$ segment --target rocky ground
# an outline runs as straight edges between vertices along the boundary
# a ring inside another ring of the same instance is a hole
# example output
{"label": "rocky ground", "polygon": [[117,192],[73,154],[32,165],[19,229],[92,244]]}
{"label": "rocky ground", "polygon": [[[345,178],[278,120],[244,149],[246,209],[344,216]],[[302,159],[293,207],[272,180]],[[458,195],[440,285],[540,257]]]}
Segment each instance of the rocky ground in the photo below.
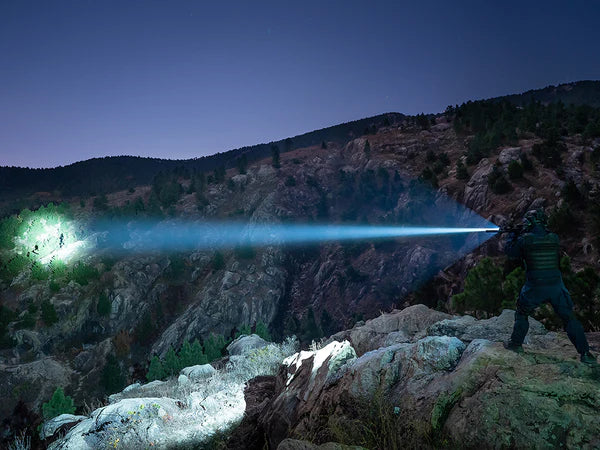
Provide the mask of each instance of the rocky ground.
{"label": "rocky ground", "polygon": [[[54,449],[97,448],[105,444],[116,447],[196,448],[213,443],[216,432],[222,447],[236,449],[271,448],[281,450],[315,450],[427,448],[555,448],[592,449],[600,446],[600,368],[583,365],[564,333],[548,332],[542,324],[532,319],[523,355],[505,349],[502,343],[511,333],[515,312],[510,310],[486,320],[440,313],[421,304],[385,314],[330,337],[320,348],[290,355],[293,345],[278,346],[243,337],[228,349],[233,354],[222,371],[200,366],[184,369],[178,379],[132,386],[110,397],[110,403],[85,417],[61,416],[45,424],[41,431],[49,439],[72,426],[69,432],[49,447]],[[600,333],[587,333],[593,351],[600,351]]]}
{"label": "rocky ground", "polygon": [[[315,351],[301,352],[286,359],[277,376],[251,380],[246,389],[247,415],[237,431],[247,441],[261,445],[260,436],[265,436],[270,448],[346,448],[316,446],[330,441],[369,448],[596,448],[600,445],[600,367],[593,368],[580,363],[576,351],[563,332],[548,332],[539,322],[532,320],[523,355],[505,349],[502,343],[510,336],[515,312],[506,310],[499,316],[485,320],[443,314],[419,304],[402,310],[386,314],[331,337],[326,345]],[[600,351],[600,333],[587,333],[593,350]],[[289,437],[312,442],[303,444],[289,442]]]}

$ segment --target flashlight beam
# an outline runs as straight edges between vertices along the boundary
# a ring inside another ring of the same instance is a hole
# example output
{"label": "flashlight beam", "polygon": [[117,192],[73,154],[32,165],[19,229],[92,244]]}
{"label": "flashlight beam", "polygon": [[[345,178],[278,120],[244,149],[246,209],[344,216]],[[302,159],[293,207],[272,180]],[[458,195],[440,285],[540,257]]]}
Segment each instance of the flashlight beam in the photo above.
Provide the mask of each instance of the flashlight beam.
{"label": "flashlight beam", "polygon": [[232,223],[213,222],[195,223],[171,221],[157,224],[128,224],[124,226],[111,225],[108,231],[119,247],[132,250],[154,250],[230,248],[241,246],[294,245],[316,243],[331,241],[342,241],[366,239],[391,239],[448,235],[471,233],[497,232],[497,229],[478,227],[463,228],[453,227],[382,226],[360,225],[323,225]]}

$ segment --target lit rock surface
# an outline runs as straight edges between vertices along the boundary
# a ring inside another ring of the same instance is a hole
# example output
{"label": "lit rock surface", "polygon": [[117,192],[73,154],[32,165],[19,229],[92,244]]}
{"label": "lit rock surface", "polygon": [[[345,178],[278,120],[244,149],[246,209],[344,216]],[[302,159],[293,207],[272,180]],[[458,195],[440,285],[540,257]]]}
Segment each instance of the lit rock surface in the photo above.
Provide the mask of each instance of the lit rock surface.
{"label": "lit rock surface", "polygon": [[62,414],[58,416],[43,423],[43,424],[40,430],[40,438],[43,440],[52,436],[60,429],[64,427],[69,425],[73,425],[84,420],[88,417],[78,415],[66,414]]}

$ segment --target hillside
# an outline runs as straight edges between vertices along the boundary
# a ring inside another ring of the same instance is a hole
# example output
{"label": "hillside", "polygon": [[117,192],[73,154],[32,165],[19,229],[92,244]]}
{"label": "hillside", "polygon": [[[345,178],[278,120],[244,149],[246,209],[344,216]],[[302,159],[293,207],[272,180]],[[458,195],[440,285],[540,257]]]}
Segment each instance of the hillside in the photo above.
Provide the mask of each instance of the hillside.
{"label": "hillside", "polygon": [[555,86],[550,86],[540,89],[529,90],[521,94],[516,94],[498,97],[496,100],[501,101],[505,100],[520,106],[524,106],[534,101],[538,101],[544,104],[554,103],[559,101],[567,105],[586,105],[597,108],[600,107],[600,81],[587,80],[570,83],[566,83]]}
{"label": "hillside", "polygon": [[[163,171],[142,184],[124,185],[103,195],[65,197],[63,203],[13,215],[0,222],[0,293],[2,314],[0,324],[0,413],[8,430],[33,429],[41,422],[42,406],[60,386],[73,400],[77,413],[90,414],[131,383],[166,380],[173,389],[175,375],[187,365],[213,364],[215,369],[227,369],[226,347],[237,335],[256,333],[276,342],[295,334],[304,348],[332,334],[350,342],[357,357],[372,349],[347,330],[358,329],[373,337],[373,330],[361,328],[363,321],[417,304],[436,309],[435,314],[493,321],[513,308],[524,272],[502,255],[503,237],[424,238],[324,243],[290,247],[278,243],[257,247],[246,245],[233,248],[190,248],[167,252],[138,252],[135,219],[163,225],[182,220],[192,224],[215,220],[240,222],[249,233],[256,224],[319,223],[377,225],[399,224],[465,226],[475,217],[500,225],[517,221],[531,208],[545,208],[564,249],[563,274],[575,301],[575,313],[589,332],[600,329],[599,233],[600,229],[600,109],[536,104],[518,108],[508,102],[469,102],[435,116],[404,117],[396,123],[369,128],[346,142],[327,141],[290,149],[272,157],[271,152],[228,169]],[[400,329],[387,330],[379,345],[411,344],[392,349],[398,360],[417,349],[417,340],[398,341]],[[590,375],[560,361],[568,359],[563,340],[539,343],[540,348],[563,347],[562,360],[551,362],[553,370],[571,370],[587,386]],[[546,304],[533,315],[547,331],[560,333],[561,323]],[[498,344],[486,344],[479,349],[507,370],[513,367]],[[438,425],[463,423],[453,398]],[[183,397],[163,404],[166,416],[175,414]],[[266,370],[251,369],[253,375],[274,376],[278,363]],[[438,390],[425,403],[420,413],[427,415]],[[273,447],[283,436],[276,430],[269,430]],[[328,399],[336,393],[327,383],[320,386]],[[445,329],[434,335],[463,338]],[[388,398],[399,403],[403,397],[395,390]],[[117,254],[109,244],[116,240],[123,245]],[[270,416],[279,414],[276,405],[270,405]],[[319,444],[321,436],[304,435]],[[299,421],[292,426],[309,432]],[[481,442],[478,434],[468,442]],[[346,374],[342,386],[353,378]],[[302,392],[301,384],[290,388]]]}
{"label": "hillside", "polygon": [[159,172],[168,172],[176,168],[181,170],[209,172],[221,166],[227,169],[236,167],[238,158],[244,155],[249,163],[270,156],[274,145],[282,154],[295,149],[318,145],[324,142],[332,142],[341,145],[369,130],[374,130],[380,127],[400,122],[405,115],[397,113],[388,113],[372,117],[349,122],[317,130],[283,140],[240,148],[208,156],[185,160],[178,160],[124,156],[96,158],[50,169],[36,169],[0,166],[0,193],[3,197],[0,203],[0,216],[5,211],[13,212],[20,202],[21,207],[29,206],[22,197],[39,192],[38,196],[33,196],[29,202],[54,200],[79,196],[98,195],[150,183]]}

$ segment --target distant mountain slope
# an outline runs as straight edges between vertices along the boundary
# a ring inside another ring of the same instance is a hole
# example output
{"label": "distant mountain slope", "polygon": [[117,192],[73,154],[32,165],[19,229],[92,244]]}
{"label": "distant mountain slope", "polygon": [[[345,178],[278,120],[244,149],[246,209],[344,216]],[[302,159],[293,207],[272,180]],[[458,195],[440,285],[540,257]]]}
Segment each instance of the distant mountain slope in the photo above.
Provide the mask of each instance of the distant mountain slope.
{"label": "distant mountain slope", "polygon": [[96,158],[60,167],[48,169],[35,169],[12,167],[0,167],[0,193],[12,195],[42,191],[52,192],[58,190],[63,196],[99,194],[115,191],[142,184],[148,184],[159,171],[167,171],[179,166],[191,170],[210,171],[222,165],[228,168],[235,167],[236,159],[244,153],[250,163],[271,155],[271,146],[277,145],[281,153],[299,148],[318,145],[324,142],[335,142],[342,145],[356,137],[362,135],[367,130],[397,123],[406,116],[398,113],[388,113],[341,124],[306,133],[295,137],[273,142],[244,147],[225,152],[199,158],[184,160],[175,160],[126,156]]}
{"label": "distant mountain slope", "polygon": [[545,104],[555,102],[561,101],[566,104],[581,105],[586,104],[595,107],[600,107],[600,81],[586,80],[576,82],[563,84],[556,86],[551,85],[544,88],[527,91],[523,93],[504,96],[495,98],[495,100],[507,100],[514,104],[521,105],[525,105],[533,101],[539,101]]}

